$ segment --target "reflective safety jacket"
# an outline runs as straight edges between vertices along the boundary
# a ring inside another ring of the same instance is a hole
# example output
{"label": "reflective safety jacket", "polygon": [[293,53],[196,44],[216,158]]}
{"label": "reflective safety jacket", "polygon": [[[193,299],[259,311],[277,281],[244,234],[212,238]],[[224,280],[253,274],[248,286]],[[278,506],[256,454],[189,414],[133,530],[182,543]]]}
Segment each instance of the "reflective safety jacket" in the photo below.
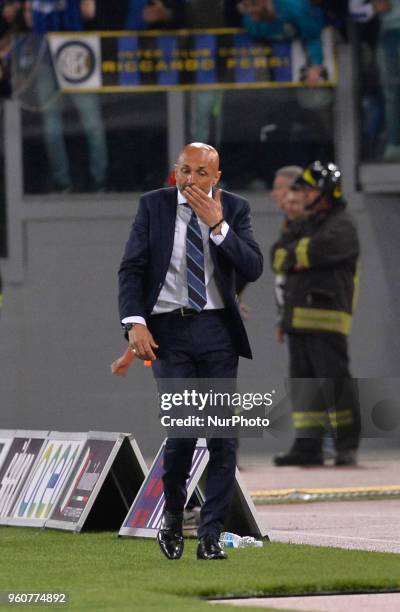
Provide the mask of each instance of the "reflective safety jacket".
{"label": "reflective safety jacket", "polygon": [[356,229],[352,219],[345,209],[345,203],[335,205],[327,210],[321,211],[300,222],[293,224],[290,231],[281,235],[280,239],[271,248],[271,262],[274,273],[286,275],[284,287],[284,305],[282,321],[283,330],[292,333],[338,333],[346,335],[350,332],[353,308],[355,304],[358,286],[357,262],[359,255],[359,243]]}

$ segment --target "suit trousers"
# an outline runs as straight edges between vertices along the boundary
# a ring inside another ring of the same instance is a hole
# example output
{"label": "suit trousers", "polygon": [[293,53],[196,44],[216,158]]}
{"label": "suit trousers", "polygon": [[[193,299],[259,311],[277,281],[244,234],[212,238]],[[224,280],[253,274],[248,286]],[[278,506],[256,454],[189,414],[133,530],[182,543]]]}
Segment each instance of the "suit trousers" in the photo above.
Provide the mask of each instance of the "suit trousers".
{"label": "suit trousers", "polygon": [[[198,314],[182,316],[175,313],[170,313],[151,316],[148,322],[149,329],[158,345],[157,358],[153,365],[153,372],[157,382],[161,379],[228,379],[237,380],[238,356],[227,311],[222,310],[205,310]],[[233,493],[236,463],[237,438],[216,438],[212,437],[206,440],[209,454],[205,500],[201,510],[198,534],[199,538],[208,535],[219,536],[229,509]],[[165,511],[177,514],[183,512],[187,494],[186,488],[197,438],[167,438],[164,454],[164,470],[163,479],[165,498]]]}

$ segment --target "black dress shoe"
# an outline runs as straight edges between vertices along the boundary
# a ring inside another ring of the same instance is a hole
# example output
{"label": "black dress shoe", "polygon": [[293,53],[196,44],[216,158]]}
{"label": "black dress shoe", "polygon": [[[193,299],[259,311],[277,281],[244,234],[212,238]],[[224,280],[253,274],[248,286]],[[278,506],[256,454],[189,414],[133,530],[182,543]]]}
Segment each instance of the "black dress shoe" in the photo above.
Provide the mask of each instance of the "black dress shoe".
{"label": "black dress shoe", "polygon": [[284,455],[279,455],[274,457],[274,464],[279,467],[284,466],[319,466],[323,465],[323,459],[322,454],[308,454],[308,453],[292,451]]}
{"label": "black dress shoe", "polygon": [[157,535],[157,540],[161,550],[166,557],[171,560],[179,559],[182,555],[184,547],[184,541],[182,533],[183,514],[175,515],[166,512],[163,517],[161,527]]}
{"label": "black dress shoe", "polygon": [[198,545],[197,552],[197,559],[204,560],[222,560],[228,558],[226,554],[223,550],[216,536],[208,535],[201,538]]}

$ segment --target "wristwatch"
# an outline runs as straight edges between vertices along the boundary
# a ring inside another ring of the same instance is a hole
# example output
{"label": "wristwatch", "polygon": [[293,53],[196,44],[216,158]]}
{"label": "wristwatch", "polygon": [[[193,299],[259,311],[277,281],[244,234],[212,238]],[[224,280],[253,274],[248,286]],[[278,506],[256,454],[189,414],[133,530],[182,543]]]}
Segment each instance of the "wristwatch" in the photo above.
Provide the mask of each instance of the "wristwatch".
{"label": "wristwatch", "polygon": [[127,323],[123,325],[123,328],[126,333],[130,333],[128,332],[134,327],[135,323]]}

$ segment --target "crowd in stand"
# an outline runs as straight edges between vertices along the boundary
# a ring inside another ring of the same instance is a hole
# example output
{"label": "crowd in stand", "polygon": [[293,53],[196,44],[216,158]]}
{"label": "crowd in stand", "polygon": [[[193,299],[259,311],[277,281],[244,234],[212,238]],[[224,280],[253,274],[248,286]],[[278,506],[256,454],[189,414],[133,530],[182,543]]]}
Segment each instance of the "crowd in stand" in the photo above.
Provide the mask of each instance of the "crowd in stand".
{"label": "crowd in stand", "polygon": [[214,12],[223,16],[223,26],[239,26],[241,22],[241,16],[246,5],[252,10],[256,11],[274,4],[279,12],[284,5],[295,8],[299,11],[307,11],[308,7],[320,9],[324,14],[327,21],[339,28],[343,28],[347,12],[347,0],[283,0],[236,0],[219,0],[212,2],[193,0],[121,0],[117,3],[111,3],[106,0],[48,0],[44,2],[28,0],[1,0],[2,19],[9,25],[15,21],[15,14],[32,4],[36,6],[45,5],[49,7],[53,4],[59,7],[68,5],[73,6],[80,5],[86,13],[91,13],[96,24],[109,30],[135,29],[142,30],[150,27],[155,28],[168,24],[172,28],[182,27],[186,18],[195,11],[199,27],[202,27],[202,21],[209,19],[210,14]]}
{"label": "crowd in stand", "polygon": [[[194,0],[120,0],[117,4],[105,0],[0,0],[0,55],[3,65],[3,74],[6,75],[6,61],[10,54],[12,34],[30,29],[36,33],[45,33],[49,31],[78,31],[85,30],[108,31],[159,29],[175,29],[191,27],[203,28],[212,27],[244,27],[254,38],[266,40],[299,37],[303,42],[308,58],[307,80],[312,84],[321,78],[322,66],[321,31],[325,25],[332,25],[343,34],[346,28],[346,20],[349,14],[346,0],[331,2],[323,0],[219,0],[215,2]],[[362,11],[371,19],[375,13],[381,14],[380,6],[394,0],[375,0],[371,2],[350,0],[350,12],[356,19],[360,11],[354,5],[362,5]],[[373,5],[369,11],[364,5]],[[381,20],[388,21],[386,14]]]}
{"label": "crowd in stand", "polygon": [[[356,44],[360,45],[361,53],[363,125],[366,154],[382,151],[383,158],[388,161],[400,160],[400,88],[395,75],[399,74],[400,18],[400,0],[246,0],[120,0],[116,3],[104,0],[0,0],[0,96],[7,96],[11,94],[9,66],[14,47],[14,34],[31,31],[39,36],[49,32],[72,31],[112,31],[158,29],[243,27],[255,40],[268,41],[296,38],[301,40],[307,61],[302,73],[304,83],[313,89],[326,78],[321,35],[325,26],[333,26],[339,38],[353,41],[352,32],[357,31]],[[71,100],[79,115],[88,147],[91,190],[97,191],[105,188],[108,162],[106,142],[99,103],[94,97],[75,95]],[[221,146],[223,91],[190,92],[189,130],[191,139],[210,141],[217,147]],[[55,191],[68,191],[71,183],[61,121],[61,110],[54,105],[43,116],[43,130]],[[46,106],[46,101],[57,87],[54,75],[50,78],[46,68],[39,72],[36,95],[40,106]],[[286,160],[300,164],[305,160]],[[213,123],[213,138],[209,133]],[[276,99],[280,92],[273,92]]]}
{"label": "crowd in stand", "polygon": [[[375,28],[385,31],[397,29],[398,0],[219,0],[212,2],[205,0],[120,0],[116,3],[101,0],[0,0],[0,56],[7,55],[11,35],[22,30],[42,31],[48,27],[49,15],[54,15],[51,21],[55,31],[80,29],[114,31],[194,27],[244,27],[255,37],[266,38],[299,36],[309,52],[310,63],[320,62],[317,39],[323,26],[332,25],[346,37],[346,25],[350,19],[360,23],[373,22]],[[33,6],[33,24],[29,16]]]}

